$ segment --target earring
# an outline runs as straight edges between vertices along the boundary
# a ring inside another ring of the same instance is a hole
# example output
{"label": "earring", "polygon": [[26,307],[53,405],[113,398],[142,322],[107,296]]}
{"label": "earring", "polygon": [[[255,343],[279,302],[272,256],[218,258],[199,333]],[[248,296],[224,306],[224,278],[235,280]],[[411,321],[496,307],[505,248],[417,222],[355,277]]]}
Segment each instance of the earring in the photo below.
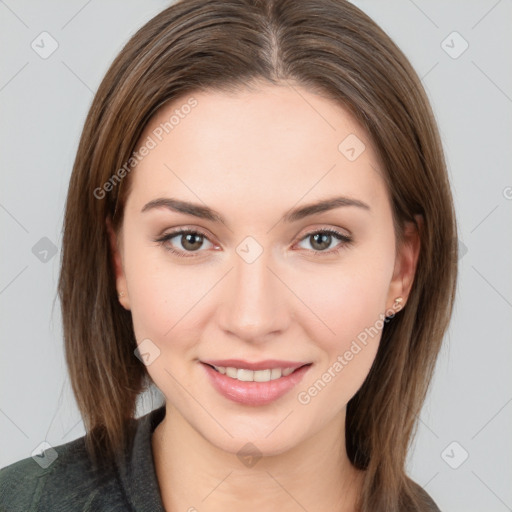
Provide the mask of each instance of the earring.
{"label": "earring", "polygon": [[124,292],[119,292],[118,295],[119,298],[121,298],[125,295]]}
{"label": "earring", "polygon": [[403,297],[398,297],[394,299],[394,303],[391,309],[388,309],[386,313],[392,313],[388,315],[386,315],[386,322],[393,318],[397,312],[398,312],[403,308],[399,306],[403,301]]}

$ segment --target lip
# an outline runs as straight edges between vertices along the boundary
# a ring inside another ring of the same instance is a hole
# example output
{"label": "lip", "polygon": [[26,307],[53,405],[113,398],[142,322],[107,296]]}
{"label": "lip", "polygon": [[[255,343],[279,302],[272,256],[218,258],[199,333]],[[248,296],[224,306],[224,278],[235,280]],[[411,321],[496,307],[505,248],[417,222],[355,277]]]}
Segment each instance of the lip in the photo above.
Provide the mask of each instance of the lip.
{"label": "lip", "polygon": [[[275,361],[265,361],[253,364],[261,367],[259,368],[251,368],[243,365],[248,363],[239,361],[235,364],[232,364],[237,360],[224,360],[215,362],[215,366],[223,366],[229,362],[226,366],[230,366],[249,369],[268,369],[282,367],[296,367],[295,371],[289,375],[284,377],[266,382],[245,382],[225,376],[208,365],[213,363],[201,362],[201,365],[205,370],[212,385],[221,395],[230,400],[242,404],[252,406],[262,406],[270,403],[278,399],[287,393],[297,385],[312,365],[312,363],[293,363],[288,366],[282,364],[292,362],[280,361],[278,365]],[[260,366],[264,364],[274,363],[274,366]]]}
{"label": "lip", "polygon": [[294,370],[306,364],[310,364],[307,362],[299,362],[280,360],[265,360],[257,362],[250,362],[239,359],[229,359],[225,360],[206,360],[201,362],[214,366],[242,368],[242,369],[255,370],[259,370],[281,368],[293,368]]}

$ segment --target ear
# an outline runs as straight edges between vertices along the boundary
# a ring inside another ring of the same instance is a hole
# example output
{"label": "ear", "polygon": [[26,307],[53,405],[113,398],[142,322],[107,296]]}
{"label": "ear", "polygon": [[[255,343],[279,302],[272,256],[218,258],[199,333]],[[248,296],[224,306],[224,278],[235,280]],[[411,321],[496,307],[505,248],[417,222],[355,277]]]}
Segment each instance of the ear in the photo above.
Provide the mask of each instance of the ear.
{"label": "ear", "polygon": [[[415,217],[418,227],[412,222],[407,222],[404,227],[404,239],[401,245],[397,250],[394,272],[388,293],[386,311],[398,311],[404,307],[410,293],[414,279],[420,250],[421,240],[421,234],[423,227],[423,218],[421,214],[417,214]],[[397,297],[402,297],[402,302],[398,304],[394,302]]]}
{"label": "ear", "polygon": [[122,250],[122,244],[120,239],[113,229],[110,216],[106,217],[106,227],[111,251],[113,268],[115,275],[117,294],[118,292],[118,300],[125,309],[130,310],[129,299],[125,274],[123,266],[121,250]]}

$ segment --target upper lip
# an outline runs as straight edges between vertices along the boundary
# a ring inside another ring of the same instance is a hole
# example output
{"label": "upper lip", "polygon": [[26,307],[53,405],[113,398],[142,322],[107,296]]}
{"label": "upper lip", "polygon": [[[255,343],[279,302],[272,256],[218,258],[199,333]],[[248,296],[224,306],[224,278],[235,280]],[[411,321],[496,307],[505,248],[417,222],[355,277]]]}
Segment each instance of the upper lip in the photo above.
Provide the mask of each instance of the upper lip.
{"label": "upper lip", "polygon": [[266,360],[255,362],[250,362],[239,359],[228,359],[224,360],[206,360],[201,362],[218,367],[232,367],[240,369],[259,370],[281,368],[291,368],[296,369],[310,363],[280,360]]}

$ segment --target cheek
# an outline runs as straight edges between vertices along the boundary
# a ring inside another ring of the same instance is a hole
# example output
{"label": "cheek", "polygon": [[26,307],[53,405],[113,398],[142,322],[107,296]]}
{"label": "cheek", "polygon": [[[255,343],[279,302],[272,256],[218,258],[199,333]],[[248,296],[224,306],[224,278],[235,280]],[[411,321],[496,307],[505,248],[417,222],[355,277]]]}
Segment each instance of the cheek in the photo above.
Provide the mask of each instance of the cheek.
{"label": "cheek", "polygon": [[305,411],[314,418],[315,428],[320,428],[322,423],[331,419],[342,410],[361,387],[369,372],[375,358],[379,346],[384,320],[382,305],[385,300],[384,282],[377,283],[369,274],[366,278],[362,275],[343,276],[333,280],[329,285],[329,294],[331,301],[310,295],[312,302],[326,326],[311,328],[308,335],[322,355],[316,366],[316,370],[305,379],[296,393],[296,400]]}
{"label": "cheek", "polygon": [[392,262],[386,260],[366,262],[362,257],[355,256],[352,261],[346,260],[343,265],[329,269],[323,269],[317,273],[313,279],[300,279],[300,287],[297,294],[306,298],[305,303],[310,311],[302,318],[308,318],[308,335],[318,344],[331,355],[336,352],[344,351],[351,341],[361,333],[375,325],[382,316],[385,310],[389,284],[392,271]]}
{"label": "cheek", "polygon": [[307,313],[308,322],[302,324],[307,330],[308,337],[324,356],[320,360],[316,370],[303,384],[297,396],[299,403],[306,405],[314,402],[314,408],[320,410],[327,408],[333,414],[347,403],[354,395],[363,383],[376,356],[384,324],[387,295],[394,264],[394,247],[390,244],[384,245],[375,244],[375,248],[369,246],[367,251],[355,251],[336,268],[324,269],[316,275],[315,279],[301,280],[301,296],[307,297],[307,305],[314,314]]}
{"label": "cheek", "polygon": [[126,255],[125,268],[135,334],[138,341],[145,338],[155,339],[160,345],[169,339],[177,340],[176,333],[185,326],[191,317],[187,313],[200,299],[206,290],[206,284],[200,282],[200,275],[189,270],[193,267],[180,267],[171,261],[167,261],[164,248],[152,247],[145,247],[134,243],[126,245]]}

